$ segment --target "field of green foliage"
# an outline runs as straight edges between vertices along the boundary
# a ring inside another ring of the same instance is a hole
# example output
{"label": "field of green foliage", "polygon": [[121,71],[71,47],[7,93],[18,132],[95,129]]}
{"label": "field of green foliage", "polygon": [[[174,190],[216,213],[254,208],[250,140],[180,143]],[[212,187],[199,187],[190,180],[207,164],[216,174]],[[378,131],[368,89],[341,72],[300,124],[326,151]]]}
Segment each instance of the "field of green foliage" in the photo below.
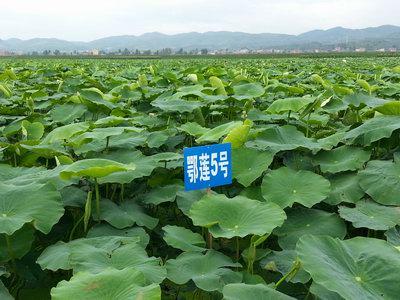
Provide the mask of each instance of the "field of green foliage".
{"label": "field of green foliage", "polygon": [[[400,299],[400,58],[329,58],[133,60],[0,59],[0,299],[124,300],[133,299],[224,299],[233,300],[282,299]],[[183,147],[232,142],[233,184],[206,191],[185,192],[183,185]]]}

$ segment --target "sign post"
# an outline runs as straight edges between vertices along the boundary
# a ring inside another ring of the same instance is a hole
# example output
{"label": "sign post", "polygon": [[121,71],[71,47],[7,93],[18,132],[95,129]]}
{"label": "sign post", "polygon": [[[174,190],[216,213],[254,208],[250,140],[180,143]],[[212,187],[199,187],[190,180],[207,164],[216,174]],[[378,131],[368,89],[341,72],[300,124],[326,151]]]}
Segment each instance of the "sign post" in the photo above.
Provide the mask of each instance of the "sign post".
{"label": "sign post", "polygon": [[184,176],[185,190],[187,191],[203,189],[209,189],[213,187],[231,184],[232,182],[232,171],[231,148],[231,143],[225,143],[223,144],[218,144],[188,148],[184,148]]}

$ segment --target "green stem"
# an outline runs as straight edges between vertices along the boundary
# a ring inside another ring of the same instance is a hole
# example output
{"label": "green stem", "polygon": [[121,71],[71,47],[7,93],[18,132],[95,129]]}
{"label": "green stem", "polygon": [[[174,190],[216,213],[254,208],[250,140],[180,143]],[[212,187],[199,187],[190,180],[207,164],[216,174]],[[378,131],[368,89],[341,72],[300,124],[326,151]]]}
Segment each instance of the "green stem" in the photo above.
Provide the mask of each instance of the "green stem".
{"label": "green stem", "polygon": [[291,112],[291,110],[288,111],[287,123],[289,124],[290,120]]}
{"label": "green stem", "polygon": [[95,187],[96,203],[96,211],[97,217],[99,220],[100,216],[100,199],[99,188],[97,178],[95,178]]}
{"label": "green stem", "polygon": [[84,221],[84,230],[86,233],[87,229],[91,214],[92,191],[89,191],[87,196],[86,205],[85,203]]}
{"label": "green stem", "polygon": [[85,215],[84,213],[78,221],[77,221],[73,227],[69,236],[69,240],[70,242],[73,238],[74,232],[75,234],[76,229],[80,223],[81,223],[85,216]]}
{"label": "green stem", "polygon": [[116,193],[117,187],[117,186],[115,183],[112,188],[112,193],[110,199],[112,202]]}
{"label": "green stem", "polygon": [[109,147],[109,143],[110,137],[107,137],[106,140],[106,149],[105,149],[107,153]]}
{"label": "green stem", "polygon": [[275,284],[275,289],[284,281],[288,278],[292,278],[296,275],[299,270],[300,266],[300,264],[297,260],[289,271]]}
{"label": "green stem", "polygon": [[212,249],[213,243],[213,238],[211,234],[211,233],[208,232],[208,245],[209,249]]}

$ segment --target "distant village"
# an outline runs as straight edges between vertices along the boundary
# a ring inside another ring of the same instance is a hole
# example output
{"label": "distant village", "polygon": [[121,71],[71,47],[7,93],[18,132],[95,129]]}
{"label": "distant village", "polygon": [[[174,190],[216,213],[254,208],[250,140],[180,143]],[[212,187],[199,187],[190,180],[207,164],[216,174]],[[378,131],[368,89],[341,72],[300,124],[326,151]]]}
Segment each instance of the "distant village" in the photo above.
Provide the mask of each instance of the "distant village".
{"label": "distant village", "polygon": [[138,50],[140,49],[131,50],[126,48],[115,51],[94,49],[87,51],[76,51],[69,52],[57,50],[31,51],[33,52],[12,51],[0,50],[0,56],[78,56],[139,56],[149,56],[153,55],[157,56],[180,55],[237,55],[260,54],[294,54],[327,53],[336,53],[355,52],[359,53],[366,52],[374,52],[383,53],[388,52],[392,53],[400,51],[400,49],[394,48],[385,48],[375,49],[359,48],[351,49],[339,47],[336,47],[332,49],[264,49],[254,50],[245,48],[236,50],[224,49],[216,50],[200,49],[186,50],[182,49],[176,50],[170,48],[166,48],[159,50],[151,51],[153,50]]}

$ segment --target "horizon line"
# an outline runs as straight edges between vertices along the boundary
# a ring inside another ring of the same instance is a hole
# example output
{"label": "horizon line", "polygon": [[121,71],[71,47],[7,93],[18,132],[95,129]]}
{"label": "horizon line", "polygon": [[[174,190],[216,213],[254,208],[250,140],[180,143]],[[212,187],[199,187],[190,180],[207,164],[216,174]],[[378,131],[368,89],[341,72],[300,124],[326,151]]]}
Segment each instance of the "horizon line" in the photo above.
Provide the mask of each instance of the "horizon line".
{"label": "horizon line", "polygon": [[139,37],[150,34],[158,34],[166,36],[173,36],[193,33],[197,34],[216,33],[239,33],[253,35],[257,35],[268,34],[275,35],[298,36],[303,35],[303,34],[315,31],[323,31],[325,32],[334,29],[357,30],[362,30],[374,28],[389,27],[400,27],[400,25],[387,24],[383,24],[383,25],[358,28],[350,28],[341,26],[337,26],[326,29],[314,29],[310,30],[297,34],[280,33],[266,32],[253,33],[241,31],[218,30],[200,31],[192,31],[176,33],[166,33],[155,31],[145,32],[141,34],[131,34],[111,35],[89,40],[85,41],[79,40],[72,40],[64,39],[56,37],[34,37],[26,39],[12,37],[4,39],[0,37],[0,41],[16,40],[25,41],[29,41],[37,39],[41,39],[54,40],[64,41],[74,43],[89,43],[103,39],[115,37]]}

